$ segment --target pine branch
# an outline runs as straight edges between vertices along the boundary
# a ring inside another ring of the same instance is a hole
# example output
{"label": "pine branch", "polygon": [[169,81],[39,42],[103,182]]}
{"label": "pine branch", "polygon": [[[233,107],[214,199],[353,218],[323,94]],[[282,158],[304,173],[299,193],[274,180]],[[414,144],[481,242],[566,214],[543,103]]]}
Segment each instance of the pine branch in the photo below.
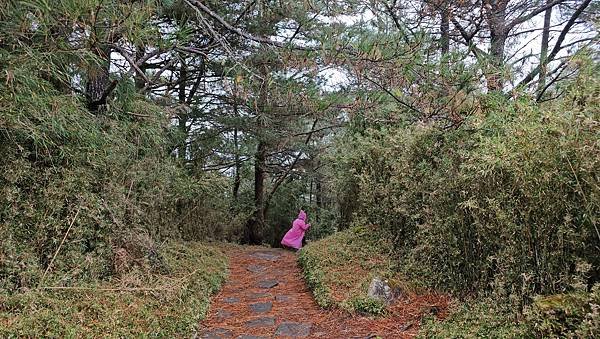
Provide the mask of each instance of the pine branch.
{"label": "pine branch", "polygon": [[365,79],[372,83],[392,97],[395,101],[404,106],[422,115],[424,114],[418,109],[412,105],[404,101],[395,95],[381,84],[373,80],[366,76],[364,76]]}
{"label": "pine branch", "polygon": [[[280,185],[281,185],[295,167],[300,158],[305,152],[299,151],[294,160],[290,166],[286,170],[275,182],[271,190],[267,196],[265,200],[265,210],[267,210],[271,199]],[[313,123],[311,128],[306,137],[304,144],[307,145],[310,141],[311,138],[315,131],[315,128],[317,124],[319,119],[317,118]]]}
{"label": "pine branch", "polygon": [[235,34],[248,40],[281,48],[286,48],[290,47],[293,49],[307,51],[317,51],[320,49],[316,48],[294,45],[293,44],[287,45],[267,38],[255,36],[241,30],[235,27],[230,24],[224,19],[199,1],[195,0],[185,0],[186,3],[192,7],[199,9],[218,22],[224,27]]}
{"label": "pine branch", "polygon": [[140,69],[138,64],[133,59],[130,54],[121,47],[115,44],[111,44],[110,46],[117,50],[126,60],[135,71],[138,75],[142,77],[146,83],[150,83],[150,81],[144,72]]}

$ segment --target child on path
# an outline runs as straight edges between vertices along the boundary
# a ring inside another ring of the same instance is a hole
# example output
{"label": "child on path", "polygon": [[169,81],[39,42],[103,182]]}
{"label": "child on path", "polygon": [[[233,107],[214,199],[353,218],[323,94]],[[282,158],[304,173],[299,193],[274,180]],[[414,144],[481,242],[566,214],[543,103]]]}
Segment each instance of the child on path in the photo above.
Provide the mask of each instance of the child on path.
{"label": "child on path", "polygon": [[298,250],[302,247],[302,243],[306,230],[312,226],[306,222],[307,218],[305,211],[301,209],[297,218],[293,221],[292,228],[286,233],[281,242],[283,246],[291,248]]}

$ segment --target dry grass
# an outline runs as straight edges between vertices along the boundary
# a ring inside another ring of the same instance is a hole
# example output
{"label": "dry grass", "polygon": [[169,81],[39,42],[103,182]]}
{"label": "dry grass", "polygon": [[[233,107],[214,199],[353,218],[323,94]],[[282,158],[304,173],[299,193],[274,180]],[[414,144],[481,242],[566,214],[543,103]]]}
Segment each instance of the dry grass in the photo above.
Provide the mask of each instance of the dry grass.
{"label": "dry grass", "polygon": [[12,295],[0,295],[0,337],[52,337],[56,338],[93,337],[135,337],[144,336],[174,337],[189,336],[195,329],[199,321],[205,317],[208,308],[210,295],[217,292],[226,277],[226,258],[220,249],[214,246],[197,243],[174,243],[167,244],[161,251],[171,271],[167,274],[159,274],[133,270],[112,281],[101,281],[95,285],[62,287],[61,289],[40,289]]}
{"label": "dry grass", "polygon": [[[299,258],[305,278],[320,306],[339,308],[352,313],[363,313],[379,315],[385,314],[388,318],[404,319],[408,321],[417,322],[424,314],[433,313],[439,317],[444,317],[450,300],[448,296],[429,292],[417,287],[398,273],[394,266],[395,262],[392,256],[391,245],[387,237],[374,227],[356,227],[333,235],[320,241],[315,242],[304,248]],[[368,298],[367,291],[370,283],[375,276],[388,280],[391,286],[400,290],[402,294],[400,298],[390,305]]]}
{"label": "dry grass", "polygon": [[303,249],[300,259],[306,274],[318,276],[316,283],[322,285],[320,296],[318,291],[316,297],[324,307],[332,304],[348,308],[352,299],[361,296],[365,296],[369,285],[373,277],[394,278],[393,262],[390,255],[390,246],[385,240],[379,236],[374,228],[365,228],[359,227],[339,232],[328,238],[312,243]]}

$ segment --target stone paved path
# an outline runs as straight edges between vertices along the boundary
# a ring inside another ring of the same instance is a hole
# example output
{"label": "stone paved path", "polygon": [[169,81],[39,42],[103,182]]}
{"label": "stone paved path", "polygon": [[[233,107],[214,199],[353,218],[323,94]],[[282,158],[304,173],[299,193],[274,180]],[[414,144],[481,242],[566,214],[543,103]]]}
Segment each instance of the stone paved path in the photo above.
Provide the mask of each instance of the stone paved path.
{"label": "stone paved path", "polygon": [[300,270],[297,266],[295,253],[279,249],[270,249],[259,247],[244,247],[230,250],[230,278],[219,294],[213,298],[207,319],[200,324],[199,330],[195,337],[200,338],[311,338],[374,338],[378,336],[385,338],[404,338],[413,337],[417,332],[418,321],[410,318],[384,318],[376,319],[360,316],[353,316],[341,311],[322,310],[314,301],[302,278]]}

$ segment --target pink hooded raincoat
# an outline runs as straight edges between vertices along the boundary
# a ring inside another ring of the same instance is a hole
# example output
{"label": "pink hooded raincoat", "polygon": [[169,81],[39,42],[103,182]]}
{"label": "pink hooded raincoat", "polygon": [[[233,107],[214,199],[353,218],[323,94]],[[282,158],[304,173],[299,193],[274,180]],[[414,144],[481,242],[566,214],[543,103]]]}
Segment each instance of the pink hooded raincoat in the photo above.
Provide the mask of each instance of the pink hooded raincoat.
{"label": "pink hooded raincoat", "polygon": [[293,248],[298,249],[302,248],[302,241],[304,237],[306,231],[311,225],[306,223],[306,213],[301,209],[300,212],[296,220],[293,221],[292,227],[285,235],[281,242],[282,245]]}

